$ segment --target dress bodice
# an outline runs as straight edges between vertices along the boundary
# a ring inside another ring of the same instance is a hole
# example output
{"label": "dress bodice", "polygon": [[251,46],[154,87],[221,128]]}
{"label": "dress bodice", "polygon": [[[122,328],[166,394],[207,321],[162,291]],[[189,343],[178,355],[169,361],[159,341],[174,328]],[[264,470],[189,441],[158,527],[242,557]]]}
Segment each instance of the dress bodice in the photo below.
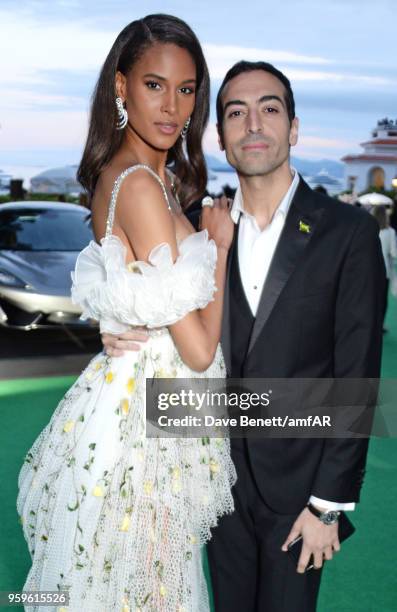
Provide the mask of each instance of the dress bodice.
{"label": "dress bodice", "polygon": [[127,175],[138,169],[145,168],[160,183],[168,208],[171,209],[164,183],[150,167],[139,164],[126,169],[116,180],[112,191],[106,228],[106,234],[99,244],[93,241],[79,254],[72,277],[72,302],[82,307],[82,319],[92,318],[99,321],[101,332],[120,333],[132,326],[145,326],[149,328],[157,328],[167,326],[181,319],[189,312],[204,307],[212,300],[216,290],[214,275],[217,258],[217,252],[215,242],[209,239],[206,230],[188,236],[178,243],[178,256],[174,262],[169,243],[163,243],[153,248],[148,257],[148,261],[137,261],[126,265],[126,248],[120,239],[112,233],[117,196],[122,182]]}

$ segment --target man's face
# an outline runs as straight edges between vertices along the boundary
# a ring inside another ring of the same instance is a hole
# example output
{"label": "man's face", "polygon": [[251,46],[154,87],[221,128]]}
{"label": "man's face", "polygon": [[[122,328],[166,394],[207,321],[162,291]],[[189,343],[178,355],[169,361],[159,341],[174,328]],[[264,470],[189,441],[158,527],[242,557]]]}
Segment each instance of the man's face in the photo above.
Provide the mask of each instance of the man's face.
{"label": "man's face", "polygon": [[221,150],[225,150],[228,161],[240,174],[247,176],[263,176],[271,173],[288,161],[290,146],[296,145],[298,133],[298,120],[295,118],[290,125],[285,99],[285,89],[282,83],[272,74],[259,70],[253,70],[239,75],[228,82],[223,91],[222,98],[224,113],[220,143]]}

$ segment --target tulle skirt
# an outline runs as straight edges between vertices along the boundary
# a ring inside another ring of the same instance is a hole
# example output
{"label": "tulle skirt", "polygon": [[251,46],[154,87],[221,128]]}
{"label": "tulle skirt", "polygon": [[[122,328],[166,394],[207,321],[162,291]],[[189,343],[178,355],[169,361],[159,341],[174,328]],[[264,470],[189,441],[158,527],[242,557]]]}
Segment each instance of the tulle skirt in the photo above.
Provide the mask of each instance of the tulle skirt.
{"label": "tulle skirt", "polygon": [[[46,609],[77,612],[209,612],[209,600],[201,558],[202,546],[211,536],[211,529],[222,515],[233,511],[232,487],[237,477],[231,460],[229,439],[220,438],[150,438],[145,435],[145,386],[147,377],[224,377],[225,370],[220,347],[210,368],[201,374],[190,371],[180,359],[170,336],[167,332],[151,339],[139,353],[130,353],[118,358],[110,358],[100,354],[93,359],[58,405],[49,423],[36,440],[26,457],[20,473],[17,507],[33,563],[22,590],[32,591],[68,591],[70,599],[69,606],[57,605]],[[32,605],[24,608],[29,611],[42,609]]]}

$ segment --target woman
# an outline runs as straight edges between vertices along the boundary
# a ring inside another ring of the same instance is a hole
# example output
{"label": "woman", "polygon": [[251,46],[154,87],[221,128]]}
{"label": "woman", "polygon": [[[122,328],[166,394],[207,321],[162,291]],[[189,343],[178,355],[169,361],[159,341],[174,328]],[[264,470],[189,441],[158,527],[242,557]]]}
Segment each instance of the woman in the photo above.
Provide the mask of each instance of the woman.
{"label": "woman", "polygon": [[[385,266],[386,274],[386,281],[384,291],[384,297],[383,320],[385,320],[387,310],[390,281],[393,277],[394,273],[394,261],[397,257],[396,232],[390,225],[388,215],[384,206],[376,206],[373,211],[374,216],[378,222],[380,230],[379,234]],[[383,332],[387,331],[384,327]]]}
{"label": "woman", "polygon": [[[145,437],[145,380],[151,377],[224,377],[225,369],[219,344],[226,261],[233,230],[225,200],[204,211],[202,226],[207,229],[196,234],[178,205],[178,193],[191,202],[205,188],[206,176],[201,141],[208,116],[209,76],[199,42],[188,26],[176,17],[152,15],[128,25],[117,38],[103,66],[94,95],[89,133],[79,172],[80,181],[90,194],[94,232],[100,244],[92,242],[79,256],[73,276],[72,298],[83,307],[83,317],[99,319],[101,331],[119,333],[133,326],[144,326],[152,330],[144,351],[115,358],[97,355],[65,396],[28,454],[19,478],[18,508],[33,561],[24,589],[70,591],[69,611],[104,611],[208,612],[208,595],[201,563],[200,546],[210,538],[210,529],[222,514],[234,510],[230,487],[236,478],[227,440],[153,438]],[[166,171],[166,164],[174,162],[175,177]]]}

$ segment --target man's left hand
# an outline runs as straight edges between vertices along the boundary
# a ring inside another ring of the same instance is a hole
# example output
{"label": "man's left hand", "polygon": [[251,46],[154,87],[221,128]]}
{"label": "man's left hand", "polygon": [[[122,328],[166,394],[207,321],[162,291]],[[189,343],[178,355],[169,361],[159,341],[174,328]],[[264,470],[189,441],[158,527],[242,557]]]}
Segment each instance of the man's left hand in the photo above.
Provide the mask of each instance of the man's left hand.
{"label": "man's left hand", "polygon": [[315,569],[320,569],[323,564],[323,560],[332,560],[334,552],[340,551],[340,545],[338,535],[338,522],[331,525],[324,524],[306,508],[299,515],[282,547],[282,551],[287,551],[290,543],[302,534],[303,540],[302,549],[297,568],[298,573],[304,573],[309,562],[311,555],[313,555]]}

